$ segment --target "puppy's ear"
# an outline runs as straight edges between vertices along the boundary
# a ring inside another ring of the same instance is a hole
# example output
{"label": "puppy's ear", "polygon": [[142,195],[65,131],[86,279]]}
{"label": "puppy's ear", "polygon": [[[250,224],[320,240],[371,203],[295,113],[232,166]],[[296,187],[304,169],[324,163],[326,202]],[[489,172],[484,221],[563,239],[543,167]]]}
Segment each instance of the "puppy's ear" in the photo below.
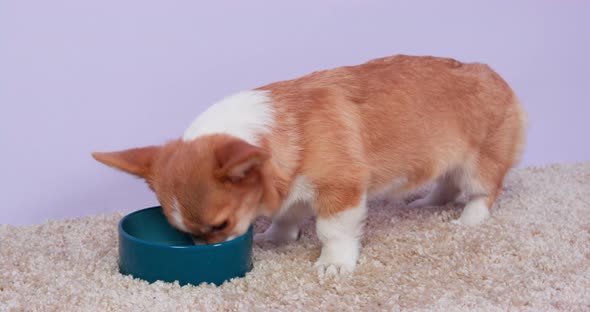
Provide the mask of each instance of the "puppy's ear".
{"label": "puppy's ear", "polygon": [[215,174],[220,179],[234,183],[240,183],[257,176],[261,165],[270,158],[270,154],[261,148],[252,145],[242,140],[233,140],[215,150],[215,154],[218,164]]}
{"label": "puppy's ear", "polygon": [[105,153],[101,153],[97,152],[91,154],[98,161],[106,165],[143,178],[149,178],[152,173],[152,165],[161,148],[156,146],[150,146],[146,147],[130,149],[122,151]]}

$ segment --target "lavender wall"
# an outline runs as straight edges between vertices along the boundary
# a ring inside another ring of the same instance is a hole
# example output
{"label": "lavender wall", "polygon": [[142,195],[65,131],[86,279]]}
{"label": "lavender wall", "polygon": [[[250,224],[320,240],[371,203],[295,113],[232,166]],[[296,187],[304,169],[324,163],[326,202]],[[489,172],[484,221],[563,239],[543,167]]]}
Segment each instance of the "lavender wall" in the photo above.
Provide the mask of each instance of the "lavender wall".
{"label": "lavender wall", "polygon": [[399,53],[450,56],[466,61],[484,61],[496,68],[516,90],[529,112],[531,124],[528,149],[524,159],[526,165],[590,160],[590,144],[581,141],[589,132],[590,22],[587,2],[579,1],[477,1],[298,1],[158,1],[0,0],[0,140],[2,149],[0,190],[3,203],[0,213],[0,223],[32,223],[48,219],[132,210],[155,204],[156,200],[141,181],[103,167],[90,158],[90,151],[113,150],[162,142],[179,135],[196,115],[217,99],[232,92],[304,74],[314,70],[362,62],[372,58]]}

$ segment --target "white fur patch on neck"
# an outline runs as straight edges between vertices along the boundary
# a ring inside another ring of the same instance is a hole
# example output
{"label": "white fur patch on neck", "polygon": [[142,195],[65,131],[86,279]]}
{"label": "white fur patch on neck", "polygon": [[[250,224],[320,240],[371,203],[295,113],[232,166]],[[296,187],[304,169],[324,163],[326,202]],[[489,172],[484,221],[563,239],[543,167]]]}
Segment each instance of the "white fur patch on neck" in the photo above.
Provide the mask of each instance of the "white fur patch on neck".
{"label": "white fur patch on neck", "polygon": [[262,134],[269,133],[274,123],[274,110],[270,91],[254,90],[241,92],[225,98],[211,106],[197,117],[185,132],[183,136],[183,141],[190,141],[205,135],[218,134],[227,134],[242,139],[252,145],[258,145],[258,136]]}

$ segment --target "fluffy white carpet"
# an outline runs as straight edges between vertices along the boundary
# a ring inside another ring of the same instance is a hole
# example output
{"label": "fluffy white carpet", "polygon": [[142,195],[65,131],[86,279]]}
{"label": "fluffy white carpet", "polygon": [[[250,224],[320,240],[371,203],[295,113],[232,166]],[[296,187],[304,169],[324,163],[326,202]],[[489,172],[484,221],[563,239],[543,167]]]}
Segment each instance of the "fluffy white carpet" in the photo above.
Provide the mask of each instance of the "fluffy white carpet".
{"label": "fluffy white carpet", "polygon": [[[313,230],[313,220],[306,224],[301,240],[286,247],[255,246],[255,269],[244,278],[235,280],[218,287],[208,285],[180,287],[176,284],[158,282],[151,284],[118,274],[116,227],[120,214],[50,222],[32,226],[0,226],[0,311],[249,311],[257,310],[342,311],[412,310],[418,311],[528,310],[532,311],[567,310],[590,311],[590,163],[519,169],[511,173],[505,184],[505,190],[492,212],[493,218],[483,225],[475,228],[460,227],[449,222],[462,211],[458,205],[420,209],[409,209],[401,202],[384,200],[372,202],[360,261],[354,274],[347,278],[319,280],[311,265],[319,253],[319,243]],[[268,226],[268,219],[257,222],[257,232]]]}

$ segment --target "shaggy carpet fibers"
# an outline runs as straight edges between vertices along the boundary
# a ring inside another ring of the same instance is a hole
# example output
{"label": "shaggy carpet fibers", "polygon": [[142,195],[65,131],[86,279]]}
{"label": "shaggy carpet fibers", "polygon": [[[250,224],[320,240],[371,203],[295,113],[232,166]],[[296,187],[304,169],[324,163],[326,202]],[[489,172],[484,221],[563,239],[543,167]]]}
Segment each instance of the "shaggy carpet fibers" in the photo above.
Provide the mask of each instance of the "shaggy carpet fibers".
{"label": "shaggy carpet fibers", "polygon": [[[491,220],[478,227],[464,227],[449,223],[462,211],[459,204],[413,210],[400,201],[382,199],[371,202],[361,256],[356,270],[351,276],[319,278],[312,266],[319,253],[319,243],[313,230],[313,221],[308,222],[299,241],[283,247],[255,246],[254,270],[244,278],[231,281],[219,287],[207,285],[181,287],[177,284],[158,282],[152,284],[118,274],[116,225],[122,215],[118,214],[59,221],[50,221],[38,226],[0,226],[0,311],[259,311],[263,310],[308,311],[394,311],[401,310],[424,311],[495,311],[518,310],[541,311],[564,310],[590,311],[590,163],[526,168],[513,171],[506,180],[503,194],[494,207]],[[268,226],[267,219],[257,221],[257,232]]]}

